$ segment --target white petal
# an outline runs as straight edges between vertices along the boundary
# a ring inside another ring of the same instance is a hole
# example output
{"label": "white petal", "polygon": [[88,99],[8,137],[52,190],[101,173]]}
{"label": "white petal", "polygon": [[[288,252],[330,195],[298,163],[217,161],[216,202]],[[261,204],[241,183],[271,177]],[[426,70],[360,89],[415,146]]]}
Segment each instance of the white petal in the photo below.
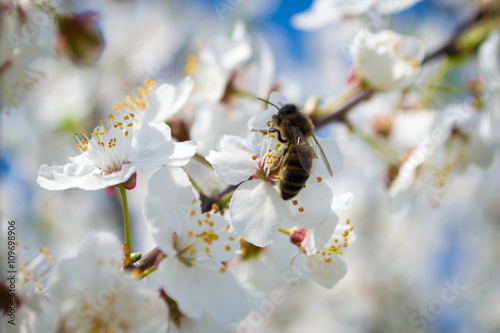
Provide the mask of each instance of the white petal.
{"label": "white petal", "polygon": [[[339,147],[337,144],[335,139],[331,138],[327,138],[325,139],[321,138],[317,138],[318,142],[323,150],[328,161],[330,165],[334,176],[340,173],[343,167],[344,159]],[[318,161],[316,171],[315,169],[314,174],[321,177],[325,179],[330,178],[330,176],[325,165],[322,160]]]}
{"label": "white petal", "polygon": [[324,182],[318,183],[316,179],[310,178],[306,184],[305,188],[301,190],[297,196],[287,201],[286,200],[287,212],[286,219],[292,223],[292,224],[304,229],[310,229],[315,227],[324,222],[326,218],[331,210],[331,205],[333,197],[332,189]]}
{"label": "white petal", "polygon": [[[214,261],[205,261],[201,278],[202,286],[202,295],[204,307],[208,314],[222,324],[228,324],[238,322],[245,318],[249,311],[249,307],[243,290],[229,270],[225,270],[225,272],[221,274],[220,269],[225,267],[222,264]],[[208,265],[212,266],[209,270]]]}
{"label": "white petal", "polygon": [[278,228],[283,218],[280,213],[284,208],[284,203],[276,190],[269,184],[260,180],[251,180],[240,185],[233,195],[230,204],[231,223],[239,234],[246,240],[255,245],[261,247],[265,247],[273,242]]}
{"label": "white petal", "polygon": [[[172,242],[172,233],[176,232],[183,235],[191,209],[200,214],[200,209],[187,174],[182,169],[173,167],[159,168],[148,181],[148,193],[145,199],[143,208],[144,214],[151,227],[154,239],[162,250],[168,254],[172,253],[173,249]],[[191,204],[194,199],[195,205]]]}
{"label": "white petal", "polygon": [[196,151],[196,144],[193,140],[179,143],[170,142],[170,128],[165,124],[161,122],[148,122],[142,126],[140,130],[137,134],[132,143],[131,155],[130,157],[140,170],[148,170],[168,164],[170,165],[181,166],[187,164]]}
{"label": "white petal", "polygon": [[202,317],[204,311],[203,306],[203,301],[200,297],[201,290],[199,281],[203,276],[203,271],[200,272],[193,267],[188,267],[174,257],[167,257],[160,262],[157,273],[163,282],[163,287],[168,296],[175,300],[181,312],[190,319],[198,319]]}
{"label": "white petal", "polygon": [[173,113],[172,106],[174,101],[175,91],[176,90],[174,85],[164,83],[159,86],[155,90],[151,96],[149,104],[147,110],[145,114],[145,121],[164,121],[168,119]]}
{"label": "white petal", "polygon": [[305,257],[306,265],[314,281],[326,288],[331,288],[341,279],[346,275],[347,271],[347,267],[344,261],[340,257],[336,255],[332,256],[330,262],[325,262],[319,253],[318,255],[310,256]]}
{"label": "white petal", "polygon": [[91,234],[84,239],[81,244],[79,254],[84,257],[91,258],[95,260],[100,259],[107,262],[115,262],[117,267],[119,266],[122,258],[122,247],[120,241],[114,233],[102,231],[104,232],[100,232]]}
{"label": "white petal", "polygon": [[213,165],[216,177],[226,184],[234,185],[246,180],[252,175],[255,170],[256,166],[255,162],[252,158],[254,152],[252,147],[247,142],[245,139],[235,136],[225,135],[220,137],[217,147],[218,151],[210,151],[209,155],[205,158]]}
{"label": "white petal", "polygon": [[354,197],[353,193],[348,192],[350,193],[345,193],[334,197],[333,199],[331,208],[335,211],[337,210],[341,210],[350,209],[352,206],[352,202],[354,198]]}
{"label": "white petal", "polygon": [[312,5],[311,8],[304,12],[298,14],[292,17],[292,25],[299,29],[308,30],[318,29],[335,22],[347,15],[351,16],[354,15],[359,15],[366,11],[371,7],[375,0],[359,0],[355,1],[351,0],[350,1],[340,0],[315,0]]}
{"label": "white petal", "polygon": [[169,119],[177,113],[186,103],[193,89],[194,85],[193,79],[189,76],[185,78],[176,86],[169,84],[162,84],[155,90],[151,97],[145,120],[160,121],[164,121]]}
{"label": "white petal", "polygon": [[382,14],[394,14],[405,10],[411,7],[418,2],[422,1],[420,0],[400,0],[396,1],[392,0],[379,0],[377,5],[376,7],[378,11]]}
{"label": "white petal", "polygon": [[123,165],[121,170],[107,175],[102,175],[100,170],[84,155],[82,154],[75,157],[70,157],[71,162],[62,166],[54,166],[42,165],[38,173],[37,181],[40,186],[49,190],[62,190],[72,188],[80,188],[86,190],[96,190],[119,184],[128,180],[137,169],[137,166],[133,164],[127,164]]}
{"label": "white petal", "polygon": [[306,252],[307,256],[316,254],[316,252],[322,249],[325,244],[329,241],[338,223],[339,218],[332,210],[328,215],[325,221],[315,228],[311,229],[307,234],[306,239]]}

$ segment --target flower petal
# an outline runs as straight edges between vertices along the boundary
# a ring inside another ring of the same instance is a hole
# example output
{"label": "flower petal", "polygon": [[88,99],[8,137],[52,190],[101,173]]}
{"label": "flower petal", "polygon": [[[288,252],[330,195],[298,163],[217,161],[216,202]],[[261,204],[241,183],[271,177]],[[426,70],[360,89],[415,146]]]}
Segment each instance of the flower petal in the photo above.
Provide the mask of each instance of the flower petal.
{"label": "flower petal", "polygon": [[307,256],[304,258],[306,266],[310,273],[314,281],[326,288],[331,288],[341,279],[346,275],[347,271],[347,267],[344,261],[337,255],[332,256],[330,262],[325,262],[320,254],[312,256]]}
{"label": "flower petal", "polygon": [[196,269],[188,267],[184,264],[174,257],[168,257],[163,259],[158,266],[157,274],[162,277],[162,284],[164,289],[168,296],[175,300],[181,312],[187,317],[193,319],[198,319],[202,317],[204,310],[202,300],[199,295],[200,292],[199,281],[203,276],[203,272]]}
{"label": "flower petal", "polygon": [[[330,165],[334,176],[340,173],[343,167],[344,159],[339,147],[337,144],[335,139],[331,138],[327,138],[325,139],[321,138],[317,138],[317,140],[323,150],[328,161]],[[322,177],[326,179],[330,177],[325,164],[323,161],[319,161],[315,170],[314,174]]]}
{"label": "flower petal", "polygon": [[[193,209],[197,213],[201,213],[196,197],[192,189],[192,186],[187,175],[182,169],[173,167],[161,168],[152,175],[148,182],[148,193],[145,199],[143,210],[145,216],[150,225],[153,236],[162,251],[168,254],[173,253],[172,238],[172,234],[175,232],[182,234],[187,225],[186,220]],[[195,205],[188,205],[194,201]]]}
{"label": "flower petal", "polygon": [[325,220],[331,210],[331,204],[333,197],[332,189],[324,182],[318,182],[316,179],[310,178],[306,184],[306,187],[301,190],[297,196],[287,201],[286,202],[287,210],[286,219],[292,224],[304,229],[310,229],[316,227]]}
{"label": "flower petal", "polygon": [[230,212],[232,224],[236,230],[244,239],[257,246],[264,247],[272,243],[274,239],[282,218],[279,212],[285,209],[283,206],[284,202],[272,185],[260,180],[251,180],[240,185],[233,195],[230,205]]}
{"label": "flower petal", "polygon": [[70,157],[71,162],[62,166],[54,166],[42,165],[38,173],[37,181],[40,186],[49,190],[62,190],[72,188],[80,188],[86,190],[96,190],[123,183],[128,180],[137,169],[137,166],[133,164],[125,164],[120,171],[105,175],[101,174],[101,170],[96,167],[85,155],[82,154],[74,157]]}
{"label": "flower petal", "polygon": [[132,147],[130,155],[130,159],[136,164],[138,169],[144,170],[148,170],[168,164],[170,165],[181,166],[187,164],[196,151],[196,144],[193,140],[180,143],[175,143],[170,141],[170,129],[166,124],[159,122],[147,122],[141,128],[132,142]]}
{"label": "flower petal", "polygon": [[176,86],[169,84],[162,84],[156,89],[151,97],[145,120],[162,121],[169,119],[177,113],[186,103],[193,89],[194,85],[193,79],[189,76],[185,78]]}
{"label": "flower petal", "polygon": [[249,312],[249,307],[243,290],[229,270],[226,269],[222,263],[207,260],[203,262],[204,267],[203,272],[198,273],[203,277],[200,279],[203,287],[201,291],[204,307],[208,314],[222,324],[229,324],[243,320]]}
{"label": "flower petal", "polygon": [[246,180],[252,175],[256,167],[255,162],[252,158],[254,152],[252,147],[247,142],[247,140],[236,136],[229,135],[225,135],[220,137],[217,147],[218,151],[210,151],[209,155],[205,159],[212,164],[217,178],[223,182],[230,185],[234,185]]}
{"label": "flower petal", "polygon": [[325,244],[329,241],[338,223],[339,217],[331,210],[325,221],[315,228],[311,229],[307,234],[306,239],[306,255],[313,255],[317,253],[317,251],[321,250]]}

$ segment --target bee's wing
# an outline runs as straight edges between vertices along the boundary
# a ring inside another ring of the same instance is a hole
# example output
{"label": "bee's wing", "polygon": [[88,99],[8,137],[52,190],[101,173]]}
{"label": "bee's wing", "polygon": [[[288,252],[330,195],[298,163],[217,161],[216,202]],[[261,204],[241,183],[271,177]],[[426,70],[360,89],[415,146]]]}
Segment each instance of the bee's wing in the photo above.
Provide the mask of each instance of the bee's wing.
{"label": "bee's wing", "polygon": [[308,173],[310,173],[313,165],[313,160],[318,158],[313,147],[309,143],[305,136],[300,131],[297,127],[292,125],[291,128],[297,152],[298,158],[304,170]]}
{"label": "bee's wing", "polygon": [[331,178],[333,175],[333,173],[330,165],[321,146],[313,134],[312,136],[310,136],[314,139],[309,142],[314,146],[316,152],[319,153],[320,156],[325,165],[330,176]]}

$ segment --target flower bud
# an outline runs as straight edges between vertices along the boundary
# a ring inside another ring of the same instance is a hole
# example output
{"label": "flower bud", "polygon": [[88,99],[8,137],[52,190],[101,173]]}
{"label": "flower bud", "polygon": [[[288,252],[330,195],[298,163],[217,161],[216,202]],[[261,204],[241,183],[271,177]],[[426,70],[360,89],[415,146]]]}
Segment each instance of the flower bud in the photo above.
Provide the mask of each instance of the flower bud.
{"label": "flower bud", "polygon": [[56,51],[59,55],[66,56],[74,63],[81,66],[88,66],[94,63],[100,55],[104,45],[103,37],[96,24],[97,13],[88,11],[78,14],[57,15],[58,34],[55,40],[54,47]]}

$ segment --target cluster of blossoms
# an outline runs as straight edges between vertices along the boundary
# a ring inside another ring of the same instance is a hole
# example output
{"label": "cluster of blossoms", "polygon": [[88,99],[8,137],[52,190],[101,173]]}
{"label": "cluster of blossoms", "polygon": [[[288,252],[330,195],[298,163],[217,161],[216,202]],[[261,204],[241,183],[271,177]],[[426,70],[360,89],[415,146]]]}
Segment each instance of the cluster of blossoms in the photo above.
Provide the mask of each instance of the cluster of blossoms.
{"label": "cluster of blossoms", "polygon": [[[114,195],[118,188],[123,210],[124,239],[109,231],[89,232],[82,240],[77,254],[54,260],[43,247],[34,259],[18,267],[23,278],[16,286],[17,325],[27,332],[215,332],[233,329],[244,330],[264,297],[293,292],[286,286],[291,277],[331,289],[348,274],[344,253],[356,241],[354,194],[336,183],[347,165],[352,165],[350,147],[370,147],[368,172],[377,173],[391,212],[404,217],[418,205],[422,196],[434,207],[438,207],[453,179],[474,165],[487,170],[494,162],[500,139],[497,129],[500,119],[500,34],[479,31],[481,41],[469,48],[456,37],[436,53],[426,56],[424,44],[418,38],[383,29],[375,32],[360,28],[352,37],[348,52],[353,62],[346,80],[349,92],[328,104],[314,97],[306,101],[290,86],[276,84],[274,59],[265,41],[249,33],[244,23],[237,20],[229,37],[221,34],[203,42],[196,52],[186,57],[183,73],[174,85],[147,78],[142,86],[113,106],[113,111],[92,130],[74,132],[76,152],[65,165],[41,165],[36,182],[46,190],[84,189]],[[1,2],[0,41],[8,38],[40,10],[50,22],[38,31],[42,51],[33,51],[20,44],[7,52],[0,48],[1,107],[19,104],[26,89],[35,83],[33,79],[20,90],[14,78],[50,47],[76,65],[92,66],[101,53],[104,43],[93,12],[62,14],[57,6],[44,6],[40,3],[10,1],[5,5]],[[423,82],[434,84],[438,79],[424,66],[441,55],[456,56],[479,48],[480,78],[490,89],[472,81],[469,87],[471,98],[439,107],[426,103],[417,86]],[[316,0],[308,11],[293,16],[292,23],[300,29],[315,30],[348,18],[359,18],[366,14],[387,15],[410,9],[418,0],[399,1],[369,0],[362,1]],[[310,123],[310,133],[301,133],[294,119],[279,118],[293,100],[299,101],[302,117]],[[135,253],[136,236],[130,229],[144,230],[152,240],[146,254]],[[132,192],[139,214],[130,214],[127,196]],[[0,327],[12,332],[8,315],[4,317]],[[285,186],[298,189],[290,197],[283,196]],[[0,281],[0,297],[8,288]]]}

